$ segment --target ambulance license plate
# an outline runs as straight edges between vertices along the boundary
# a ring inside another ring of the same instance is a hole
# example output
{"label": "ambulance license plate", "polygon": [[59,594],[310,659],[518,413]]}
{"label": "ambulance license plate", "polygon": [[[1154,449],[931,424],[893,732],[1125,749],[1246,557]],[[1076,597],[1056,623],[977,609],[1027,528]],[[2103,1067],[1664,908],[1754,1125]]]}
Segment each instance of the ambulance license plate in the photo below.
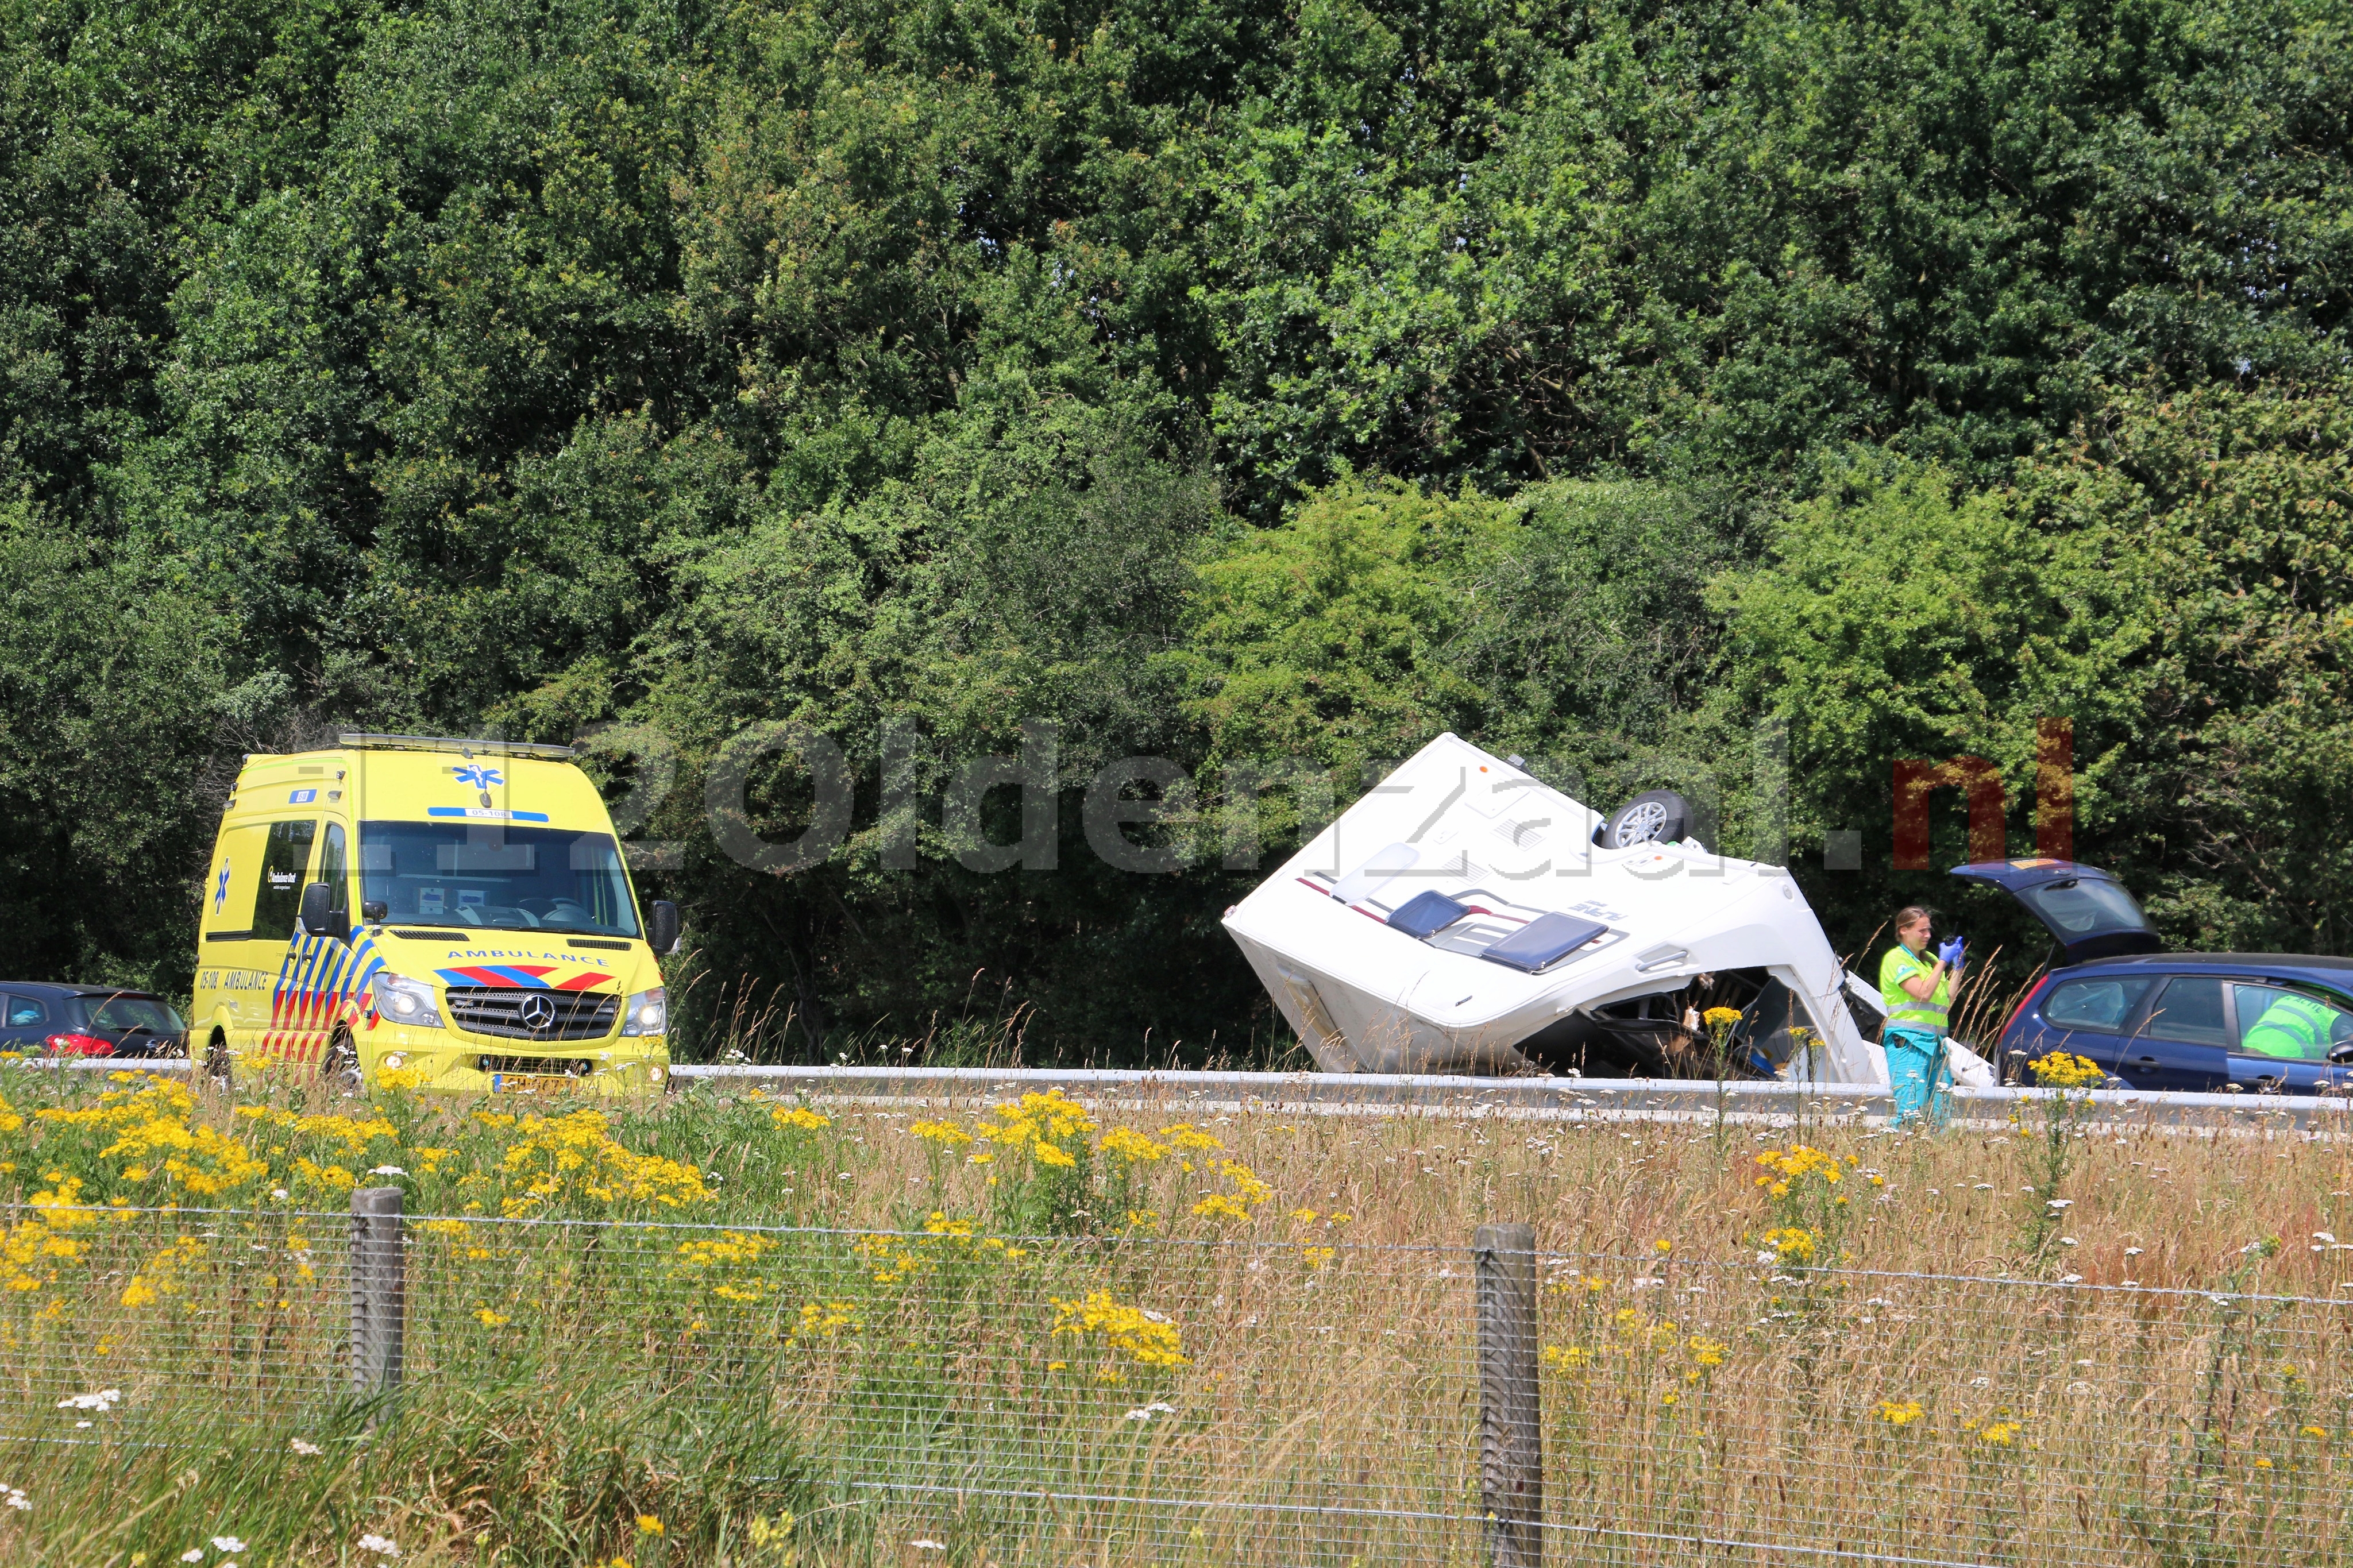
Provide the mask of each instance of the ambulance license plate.
{"label": "ambulance license plate", "polygon": [[577,1082],[576,1079],[563,1075],[541,1075],[501,1072],[491,1075],[491,1091],[495,1093],[514,1094],[562,1094]]}

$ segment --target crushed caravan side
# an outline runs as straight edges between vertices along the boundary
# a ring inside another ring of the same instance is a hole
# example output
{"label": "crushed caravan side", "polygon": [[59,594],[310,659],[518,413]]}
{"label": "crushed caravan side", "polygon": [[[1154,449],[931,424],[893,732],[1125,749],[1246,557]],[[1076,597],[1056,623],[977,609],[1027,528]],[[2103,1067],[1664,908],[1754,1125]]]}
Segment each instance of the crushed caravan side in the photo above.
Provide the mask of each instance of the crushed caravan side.
{"label": "crushed caravan side", "polygon": [[1523,771],[1451,734],[1442,734],[1376,786],[1225,915],[1225,925],[1322,1068],[1332,1071],[1507,1073],[1574,1064],[1582,1052],[1664,1077],[1687,1067],[1697,999],[1717,996],[1742,1012],[1740,1075],[1884,1084],[1884,1058],[1859,1032],[1842,969],[1797,885],[1783,868],[1717,856],[1690,840],[1609,850],[1594,845],[1597,814]]}

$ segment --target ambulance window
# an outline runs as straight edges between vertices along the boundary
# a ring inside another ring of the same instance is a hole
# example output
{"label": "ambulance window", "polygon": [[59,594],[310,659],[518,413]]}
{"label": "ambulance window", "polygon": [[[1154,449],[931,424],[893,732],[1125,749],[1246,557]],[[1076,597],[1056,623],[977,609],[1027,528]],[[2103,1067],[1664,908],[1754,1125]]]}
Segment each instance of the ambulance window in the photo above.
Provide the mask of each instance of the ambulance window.
{"label": "ambulance window", "polygon": [[349,926],[348,870],[345,830],[341,824],[330,822],[326,826],[317,879],[327,883],[332,890],[330,908],[339,931]]}
{"label": "ambulance window", "polygon": [[269,827],[248,931],[256,940],[274,940],[291,936],[299,914],[301,895],[318,825],[315,820],[273,822]]}
{"label": "ambulance window", "polygon": [[513,930],[563,930],[586,934],[633,937],[638,934],[636,913],[618,848],[609,835],[559,828],[513,826],[497,823],[366,821],[358,825],[362,900],[385,902],[391,919]]}

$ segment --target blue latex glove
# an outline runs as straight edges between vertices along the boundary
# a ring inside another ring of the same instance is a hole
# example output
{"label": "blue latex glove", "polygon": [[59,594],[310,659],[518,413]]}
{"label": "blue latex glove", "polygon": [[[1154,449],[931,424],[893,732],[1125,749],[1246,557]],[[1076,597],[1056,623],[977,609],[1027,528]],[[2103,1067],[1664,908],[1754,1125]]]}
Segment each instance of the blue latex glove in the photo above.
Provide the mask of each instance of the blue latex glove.
{"label": "blue latex glove", "polygon": [[1957,967],[1962,963],[1965,948],[1965,939],[1957,935],[1941,945],[1937,950],[1937,957],[1948,966]]}

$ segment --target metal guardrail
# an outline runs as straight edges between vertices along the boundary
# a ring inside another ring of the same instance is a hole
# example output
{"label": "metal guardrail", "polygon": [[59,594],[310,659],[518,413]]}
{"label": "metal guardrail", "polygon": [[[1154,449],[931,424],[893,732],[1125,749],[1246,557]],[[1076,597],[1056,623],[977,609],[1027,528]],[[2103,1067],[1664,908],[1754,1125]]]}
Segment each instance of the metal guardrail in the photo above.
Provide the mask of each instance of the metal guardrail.
{"label": "metal guardrail", "polygon": [[[1452,1077],[1440,1075],[1283,1073],[1201,1070],[719,1065],[675,1066],[670,1075],[682,1088],[729,1082],[762,1083],[816,1097],[844,1101],[970,1105],[1005,1094],[1052,1089],[1113,1102],[1182,1100],[1204,1109],[1301,1114],[1504,1114],[1548,1120],[1715,1121],[1786,1124],[1883,1123],[1894,1111],[1889,1091],[1876,1087],[1746,1081]],[[2069,1099],[2091,1103],[2090,1121],[2274,1131],[2353,1131],[2353,1100],[2339,1097],[2070,1089]],[[1999,1087],[1948,1089],[1957,1126],[1999,1126],[2061,1091]],[[27,1058],[0,1062],[0,1068],[186,1076],[193,1068],[188,1058]]]}
{"label": "metal guardrail", "polygon": [[[1393,1113],[1504,1114],[1554,1120],[1725,1121],[1825,1123],[1884,1121],[1894,1111],[1891,1094],[1879,1087],[1747,1081],[1508,1078],[1223,1071],[721,1065],[676,1066],[671,1076],[684,1085],[754,1082],[831,1100],[970,1104],[1005,1094],[1051,1089],[1111,1101],[1182,1100],[1219,1110],[1260,1110],[1287,1114]],[[2068,1098],[2093,1105],[2089,1120],[2278,1131],[2343,1131],[2353,1124],[2353,1105],[2342,1098],[2072,1089]],[[1956,1124],[2006,1125],[2024,1109],[2048,1101],[2058,1090],[1996,1087],[1948,1089]]]}

